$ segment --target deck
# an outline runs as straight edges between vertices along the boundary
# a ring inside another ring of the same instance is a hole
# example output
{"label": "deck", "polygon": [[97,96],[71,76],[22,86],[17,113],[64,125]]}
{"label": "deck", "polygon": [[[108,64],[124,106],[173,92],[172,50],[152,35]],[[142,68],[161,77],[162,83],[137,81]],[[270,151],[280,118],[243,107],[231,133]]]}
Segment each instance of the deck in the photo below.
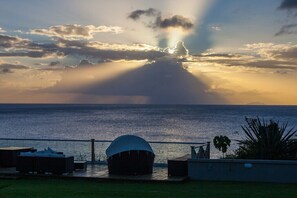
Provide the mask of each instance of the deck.
{"label": "deck", "polygon": [[26,174],[21,174],[16,171],[14,167],[10,168],[0,168],[0,178],[8,179],[27,178],[50,178],[73,179],[88,180],[101,181],[130,181],[153,182],[182,182],[188,179],[184,176],[180,176],[170,177],[168,175],[168,171],[167,167],[153,167],[153,173],[149,175],[124,176],[122,175],[109,175],[107,165],[102,165],[94,164],[96,165],[88,164],[86,171],[82,170],[78,170],[73,172],[74,173],[60,175],[44,174],[34,174],[30,173]]}

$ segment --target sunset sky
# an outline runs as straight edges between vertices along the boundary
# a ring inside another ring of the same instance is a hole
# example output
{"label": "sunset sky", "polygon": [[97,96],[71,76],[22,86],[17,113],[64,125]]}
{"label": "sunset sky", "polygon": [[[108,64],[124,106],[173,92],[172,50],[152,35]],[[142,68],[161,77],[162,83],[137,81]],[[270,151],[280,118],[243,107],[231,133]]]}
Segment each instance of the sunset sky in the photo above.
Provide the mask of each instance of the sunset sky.
{"label": "sunset sky", "polygon": [[160,0],[52,0],[48,1],[32,0],[0,0],[0,103],[95,103],[112,104],[116,103],[143,104],[242,104],[297,105],[297,0]]}

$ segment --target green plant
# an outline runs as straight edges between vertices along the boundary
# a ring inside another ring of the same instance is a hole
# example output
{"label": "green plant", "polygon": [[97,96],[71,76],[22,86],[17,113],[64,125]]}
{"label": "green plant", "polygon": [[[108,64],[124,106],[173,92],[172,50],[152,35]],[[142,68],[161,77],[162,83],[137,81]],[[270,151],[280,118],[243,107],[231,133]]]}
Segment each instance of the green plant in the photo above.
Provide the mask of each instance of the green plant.
{"label": "green plant", "polygon": [[272,120],[266,121],[257,117],[258,118],[245,118],[247,125],[241,126],[246,136],[244,140],[239,140],[239,148],[235,152],[237,158],[248,159],[297,159],[297,140],[293,138],[297,132],[294,128],[287,130],[287,123],[280,124],[278,121],[276,122]]}
{"label": "green plant", "polygon": [[223,155],[224,158],[224,154],[228,151],[227,150],[230,145],[231,141],[227,136],[215,136],[213,140],[213,143],[215,147],[216,148],[220,151],[222,151]]}

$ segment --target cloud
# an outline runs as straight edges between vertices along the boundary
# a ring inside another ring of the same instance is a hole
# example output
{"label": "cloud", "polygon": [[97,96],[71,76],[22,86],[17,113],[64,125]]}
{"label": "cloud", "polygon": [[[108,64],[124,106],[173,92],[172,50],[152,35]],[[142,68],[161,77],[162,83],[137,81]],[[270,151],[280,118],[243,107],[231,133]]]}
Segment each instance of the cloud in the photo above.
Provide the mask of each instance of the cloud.
{"label": "cloud", "polygon": [[241,55],[235,54],[229,54],[215,53],[211,54],[213,53],[204,53],[201,55],[194,55],[197,56],[210,57],[214,57],[227,58],[231,58],[238,57]]}
{"label": "cloud", "polygon": [[[297,15],[297,0],[282,0],[282,2],[280,6],[279,5],[279,9],[283,10],[287,10],[288,14],[288,16],[293,17],[291,16],[296,17]],[[275,36],[277,36],[289,34],[297,34],[297,24],[293,22],[295,22],[296,21],[292,22],[290,23],[292,24],[284,25],[282,26],[280,30],[276,33],[275,32]]]}
{"label": "cloud", "polygon": [[211,29],[215,31],[221,31],[221,25],[214,25],[210,26]]}
{"label": "cloud", "polygon": [[161,14],[160,11],[157,10],[153,8],[150,8],[146,10],[136,10],[130,13],[128,17],[129,18],[130,18],[134,20],[136,20],[141,19],[139,18],[143,15],[150,17],[151,16],[159,16]]}
{"label": "cloud", "polygon": [[286,34],[297,34],[297,24],[288,24],[290,25],[285,25],[281,27],[280,31],[275,34],[275,36],[278,36]]}
{"label": "cloud", "polygon": [[160,50],[158,47],[145,44],[115,44],[105,43],[97,41],[91,41],[87,43],[86,42],[86,46],[102,50],[106,50],[123,51],[130,51],[128,50],[135,51],[158,51]]}
{"label": "cloud", "polygon": [[297,45],[289,43],[287,44],[283,44],[265,43],[255,43],[251,44],[246,44],[244,50],[251,53],[255,53],[261,57],[263,59],[277,60],[284,61],[297,61]]}
{"label": "cloud", "polygon": [[59,57],[60,55],[59,53],[45,52],[30,51],[28,52],[14,52],[4,53],[0,53],[0,57],[21,57],[38,58],[52,58]]}
{"label": "cloud", "polygon": [[273,73],[283,75],[285,75],[289,73],[286,71],[280,70],[278,70]]}
{"label": "cloud", "polygon": [[160,29],[179,28],[185,31],[187,31],[193,28],[194,26],[193,22],[190,19],[180,15],[176,15],[166,18],[161,17],[162,13],[156,9],[150,8],[146,10],[136,10],[130,13],[128,17],[129,18],[136,21],[137,20],[139,20],[141,16],[153,17],[154,20],[146,25],[154,29],[158,28]]}
{"label": "cloud", "polygon": [[0,68],[3,69],[7,68],[10,69],[29,69],[29,67],[22,65],[18,65],[14,64],[2,63],[4,64],[0,64]]}
{"label": "cloud", "polygon": [[0,27],[0,33],[7,32],[2,28]]}
{"label": "cloud", "polygon": [[79,67],[84,66],[89,66],[94,64],[89,61],[90,60],[82,59],[78,65]]}
{"label": "cloud", "polygon": [[[119,60],[123,59],[128,60],[142,60],[146,59],[153,60],[167,55],[167,53],[158,50],[158,48],[147,50],[146,49],[140,50],[140,46],[138,45],[134,49],[132,44],[130,47],[125,48],[126,44],[121,47],[121,45],[106,44],[102,45],[97,42],[70,41],[66,40],[60,40],[61,43],[58,45],[60,46],[59,51],[66,55],[77,55],[84,56],[101,59]],[[109,45],[111,47],[105,47]]]}
{"label": "cloud", "polygon": [[282,9],[290,10],[293,9],[297,9],[297,1],[295,0],[283,0],[279,8]]}
{"label": "cloud", "polygon": [[29,69],[29,67],[22,65],[18,65],[14,64],[2,63],[4,64],[0,64],[0,74],[13,73],[12,69],[13,70],[26,69]]}
{"label": "cloud", "polygon": [[43,58],[63,56],[63,54],[57,50],[58,48],[57,44],[51,43],[45,43],[41,44],[35,43],[28,39],[24,39],[16,36],[2,35],[0,33],[0,57],[17,57],[17,56],[21,57],[42,58]]}
{"label": "cloud", "polygon": [[0,74],[4,74],[11,73],[13,72],[8,68],[2,68],[4,69],[0,69]]}
{"label": "cloud", "polygon": [[[112,44],[99,42],[95,41],[79,40],[69,40],[60,38],[54,41],[50,41],[49,43],[36,43],[27,39],[5,35],[0,35],[0,57],[19,57],[42,58],[52,58],[68,56],[80,56],[97,58],[101,60],[109,59],[112,60],[117,60],[122,59],[131,60],[155,59],[166,55],[166,53],[161,51],[158,47],[156,47],[144,44],[133,44],[129,45],[125,44]],[[1,52],[1,46],[3,49]]]}
{"label": "cloud", "polygon": [[279,53],[275,53],[274,55],[277,59],[278,58],[285,60],[295,61],[296,64],[297,58],[297,46],[292,46],[292,47],[286,50],[280,51]]}
{"label": "cloud", "polygon": [[116,26],[97,26],[97,27],[93,25],[82,26],[77,24],[72,24],[74,25],[62,25],[52,26],[46,29],[34,29],[30,31],[30,34],[42,35],[44,36],[61,38],[69,40],[91,39],[92,39],[95,33],[105,33],[109,32],[117,34],[123,32],[123,28]]}
{"label": "cloud", "polygon": [[158,18],[156,22],[156,26],[163,29],[172,28],[182,28],[184,30],[188,30],[192,29],[194,25],[192,21],[189,19],[180,15],[175,15],[169,18],[162,19],[161,17]]}
{"label": "cloud", "polygon": [[[227,58],[215,57],[217,58],[207,56],[205,57],[200,57],[200,63],[215,63],[221,65],[219,66],[234,67],[243,67],[247,69],[269,69],[288,70],[293,71],[293,70],[297,71],[297,66],[294,62],[286,61],[268,60],[264,60],[258,59],[255,57],[253,57],[247,58],[243,56],[241,59],[239,56],[236,58]],[[193,62],[198,62],[198,60],[197,60]]]}
{"label": "cloud", "polygon": [[188,51],[184,44],[184,42],[180,41],[176,44],[174,51],[174,54],[179,57],[182,56],[188,56]]}
{"label": "cloud", "polygon": [[2,46],[2,48],[5,48],[9,49],[12,48],[23,48],[23,47],[28,45],[31,42],[27,39],[24,39],[17,37],[10,36],[6,35],[0,34],[0,50]]}
{"label": "cloud", "polygon": [[60,61],[53,61],[49,63],[49,66],[56,66],[61,64]]}
{"label": "cloud", "polygon": [[229,54],[211,53],[205,53],[198,55],[192,56],[192,61],[183,61],[186,62],[196,62],[202,64],[207,64],[230,67],[240,67],[243,69],[252,69],[256,71],[261,68],[261,71],[270,70],[274,70],[274,73],[281,74],[279,73],[286,74],[290,72],[297,72],[297,45],[289,44],[260,43],[254,43],[250,44],[246,44],[244,48],[239,50],[245,50],[245,53],[239,54],[235,54],[227,53]]}

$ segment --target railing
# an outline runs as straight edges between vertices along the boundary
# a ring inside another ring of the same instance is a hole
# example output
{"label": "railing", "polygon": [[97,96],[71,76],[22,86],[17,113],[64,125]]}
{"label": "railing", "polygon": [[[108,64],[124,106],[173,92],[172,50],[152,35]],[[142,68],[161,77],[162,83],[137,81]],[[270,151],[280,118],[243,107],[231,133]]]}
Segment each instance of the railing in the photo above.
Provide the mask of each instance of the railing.
{"label": "railing", "polygon": [[[91,163],[106,163],[106,158],[105,151],[112,141],[113,140],[97,140],[93,139],[87,140],[65,139],[45,139],[21,138],[23,139],[15,138],[0,138],[0,147],[9,146],[28,146],[33,147],[39,150],[49,147],[55,150],[64,152],[67,155],[73,155],[76,160],[85,160]],[[209,146],[210,142],[182,142],[160,141],[148,141],[152,148],[156,156],[155,161],[156,164],[163,164],[167,163],[167,159],[179,157],[191,153],[191,147],[197,147],[207,145]],[[208,148],[207,153],[208,157],[210,153]]]}

